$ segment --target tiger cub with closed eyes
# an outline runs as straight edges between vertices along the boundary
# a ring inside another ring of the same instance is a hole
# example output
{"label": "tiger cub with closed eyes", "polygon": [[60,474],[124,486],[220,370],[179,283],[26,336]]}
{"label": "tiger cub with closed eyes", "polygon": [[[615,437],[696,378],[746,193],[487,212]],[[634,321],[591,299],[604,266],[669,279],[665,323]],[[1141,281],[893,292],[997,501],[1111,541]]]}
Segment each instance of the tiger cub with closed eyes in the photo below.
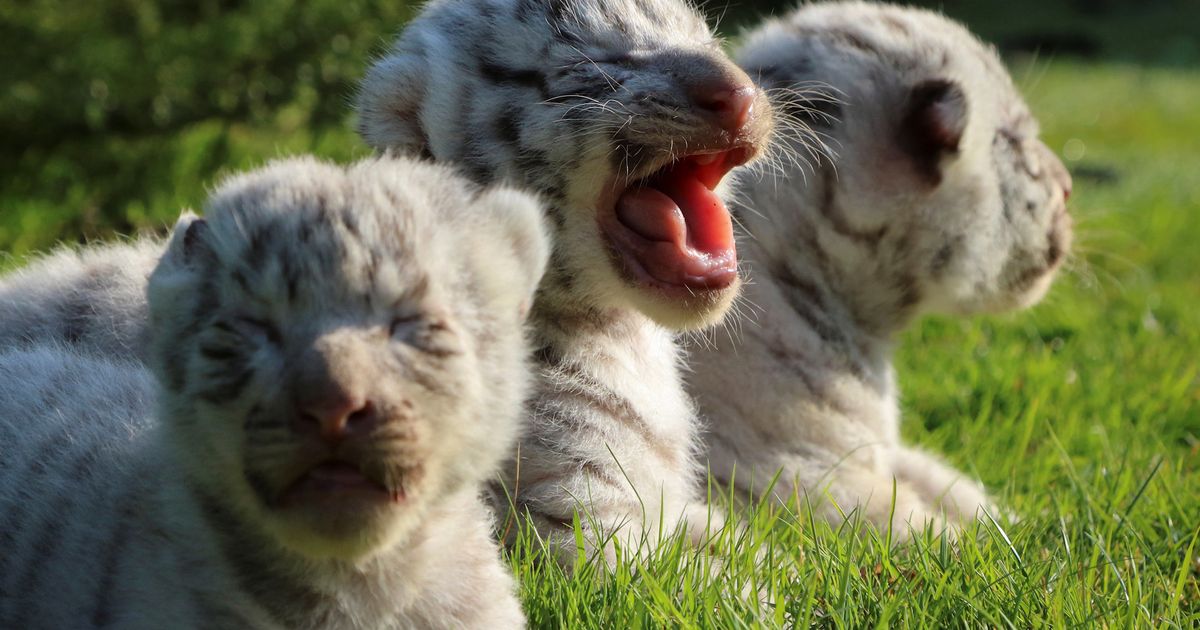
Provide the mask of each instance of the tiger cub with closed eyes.
{"label": "tiger cub with closed eyes", "polygon": [[696,458],[698,424],[681,380],[676,331],[708,325],[722,317],[739,288],[732,224],[719,187],[733,168],[751,161],[765,150],[773,116],[764,93],[726,57],[701,15],[681,0],[435,0],[404,31],[390,52],[373,64],[361,86],[358,107],[361,134],[375,147],[419,153],[458,164],[479,182],[509,181],[541,192],[555,242],[548,271],[538,291],[531,315],[539,374],[527,409],[529,426],[496,491],[498,505],[528,516],[564,564],[577,558],[572,522],[578,512],[588,550],[613,563],[616,540],[631,554],[651,550],[661,534],[684,528],[699,545],[712,517],[701,499],[703,471]]}
{"label": "tiger cub with closed eyes", "polygon": [[514,444],[529,378],[523,322],[549,251],[536,199],[507,188],[481,189],[443,166],[384,157],[344,169],[309,159],[286,160],[226,181],[211,197],[206,218],[183,217],[149,280],[150,370],[136,360],[81,353],[66,344],[41,343],[0,352],[0,541],[0,626],[8,628],[518,628],[524,621],[513,583],[492,540],[493,520],[479,493]]}
{"label": "tiger cub with closed eyes", "polygon": [[863,3],[812,4],[750,32],[736,59],[763,86],[788,96],[776,106],[820,131],[836,152],[809,171],[745,188],[747,210],[738,215],[750,235],[742,248],[754,281],[745,292],[760,314],[732,337],[692,346],[690,387],[711,426],[705,442],[714,475],[752,493],[761,493],[778,472],[772,494],[782,499],[798,495],[832,519],[857,508],[872,523],[908,535],[907,525],[954,529],[991,505],[980,484],[931,455],[900,442],[897,386],[892,359],[895,336],[922,313],[974,314],[1019,309],[1039,301],[1070,248],[1071,220],[1065,209],[1072,183],[1063,165],[1038,138],[1038,126],[996,54],[959,25],[929,11]]}

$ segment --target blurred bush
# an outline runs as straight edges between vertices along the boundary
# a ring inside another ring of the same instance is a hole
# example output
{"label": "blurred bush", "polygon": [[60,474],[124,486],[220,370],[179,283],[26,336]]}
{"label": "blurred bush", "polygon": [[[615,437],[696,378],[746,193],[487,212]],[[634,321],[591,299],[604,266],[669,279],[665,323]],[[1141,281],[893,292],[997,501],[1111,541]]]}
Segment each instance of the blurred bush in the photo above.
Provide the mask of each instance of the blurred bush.
{"label": "blurred bush", "polygon": [[185,203],[197,203],[213,174],[284,153],[310,150],[339,158],[359,150],[347,125],[353,88],[371,56],[379,53],[411,14],[413,5],[403,0],[313,0],[308,2],[215,0],[0,0],[0,41],[4,42],[4,60],[0,65],[0,250],[23,252],[62,237],[84,238],[116,230],[125,232],[171,219]]}
{"label": "blurred bush", "polygon": [[[1067,57],[1188,68],[1195,68],[1200,62],[1200,0],[890,0],[896,3],[917,5],[941,12],[964,23],[985,40],[995,44],[1006,54],[1035,54],[1044,59]],[[781,14],[796,6],[798,0],[730,0],[725,22],[729,30],[751,25],[763,15]],[[713,11],[721,2],[709,2]]]}
{"label": "blurred bush", "polygon": [[5,61],[0,67],[0,84],[8,86],[0,95],[0,140],[6,149],[34,145],[43,146],[100,131],[127,135],[163,132],[214,117],[261,122],[287,106],[298,108],[308,124],[341,120],[346,114],[345,100],[367,59],[410,16],[407,2],[359,0],[315,0],[299,4],[291,1],[177,0],[6,0],[0,3],[0,41],[5,41]]}

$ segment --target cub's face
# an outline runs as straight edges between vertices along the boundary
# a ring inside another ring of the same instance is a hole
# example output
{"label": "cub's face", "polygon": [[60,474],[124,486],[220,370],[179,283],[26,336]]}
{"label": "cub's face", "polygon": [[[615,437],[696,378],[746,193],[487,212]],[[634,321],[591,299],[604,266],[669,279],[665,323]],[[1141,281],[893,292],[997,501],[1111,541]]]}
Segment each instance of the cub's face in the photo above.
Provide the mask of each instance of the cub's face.
{"label": "cub's face", "polygon": [[764,150],[771,128],[771,109],[761,90],[725,56],[702,18],[685,3],[672,0],[450,0],[434,3],[405,30],[391,53],[376,63],[364,80],[358,106],[361,132],[374,147],[423,151],[441,160],[454,160],[479,181],[509,180],[538,189],[549,200],[548,214],[556,236],[551,289],[591,306],[639,309],[666,325],[683,328],[705,324],[722,315],[739,287],[731,218],[717,191],[731,169],[755,159]]}
{"label": "cub's face", "polygon": [[[918,206],[900,211],[898,226],[909,229],[913,235],[913,275],[921,282],[925,310],[955,314],[998,312],[1027,307],[1043,297],[1068,253],[1072,236],[1072,222],[1066,207],[1073,183],[1061,160],[1039,139],[1037,122],[990,51],[979,50],[979,64],[986,61],[998,78],[988,81],[966,78],[952,89],[962,88],[961,99],[965,122],[956,151],[942,153],[936,166],[937,177],[918,187]],[[981,67],[974,77],[988,77]]]}
{"label": "cub's face", "polygon": [[[533,199],[507,191],[476,192],[449,170],[408,161],[381,160],[346,170],[312,161],[283,162],[227,182],[211,199],[207,219],[184,219],[151,283],[152,326],[160,375],[166,390],[165,409],[183,466],[194,482],[273,534],[284,545],[309,556],[350,558],[369,555],[401,540],[445,496],[488,476],[513,443],[525,383],[523,314],[541,272],[546,249]],[[464,222],[462,208],[473,209]]]}
{"label": "cub's face", "polygon": [[[929,11],[883,5],[855,3],[805,6],[783,20],[771,22],[751,35],[738,60],[767,87],[782,88],[784,110],[811,121],[828,139],[834,151],[813,184],[796,174],[787,181],[763,183],[781,190],[763,192],[758,199],[805,199],[803,206],[775,202],[796,214],[776,213],[756,234],[768,242],[775,233],[817,232],[826,248],[832,271],[854,289],[876,293],[861,302],[912,312],[928,311],[961,314],[1007,310],[1031,305],[1043,296],[1070,247],[1072,223],[1065,207],[1073,184],[1063,164],[1039,138],[1037,124],[998,57],[961,26]],[[855,282],[869,275],[871,282]]]}
{"label": "cub's face", "polygon": [[1071,218],[1067,210],[1067,202],[1072,189],[1071,177],[1058,157],[1039,139],[1036,122],[1022,102],[1014,101],[1001,112],[990,145],[996,185],[986,204],[992,208],[993,225],[1001,236],[997,237],[1001,266],[991,290],[982,291],[974,297],[959,301],[958,308],[967,311],[996,311],[1029,306],[1042,298],[1069,251],[1073,234]]}

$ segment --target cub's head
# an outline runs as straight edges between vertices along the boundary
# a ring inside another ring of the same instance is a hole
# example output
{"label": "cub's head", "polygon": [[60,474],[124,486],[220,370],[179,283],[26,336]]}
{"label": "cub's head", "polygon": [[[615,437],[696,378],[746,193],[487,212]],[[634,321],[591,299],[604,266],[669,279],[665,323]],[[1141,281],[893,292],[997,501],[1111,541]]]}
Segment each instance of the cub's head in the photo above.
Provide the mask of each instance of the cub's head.
{"label": "cub's head", "polygon": [[545,291],[590,308],[635,307],[669,327],[694,327],[721,317],[739,287],[731,219],[717,190],[731,169],[754,159],[764,150],[771,127],[771,109],[761,90],[727,58],[701,16],[683,0],[442,0],[433,2],[406,29],[390,53],[375,63],[364,80],[358,102],[360,132],[375,147],[417,152],[457,163],[478,181],[506,180],[537,189],[547,200],[556,246]]}
{"label": "cub's head", "polygon": [[1038,125],[995,52],[957,24],[935,13],[863,2],[807,6],[750,34],[738,57],[746,70],[766,87],[800,88],[778,108],[811,124],[827,136],[836,155],[820,165],[816,177],[764,184],[753,193],[757,209],[770,215],[765,219],[746,214],[756,233],[779,251],[798,246],[795,235],[810,232],[802,247],[821,249],[841,282],[872,293],[874,308],[966,314],[1024,307],[1041,299],[1069,249],[1072,223],[1065,208],[1072,182],[1062,163],[1038,137]]}
{"label": "cub's head", "polygon": [[164,413],[180,464],[192,484],[293,549],[310,557],[366,557],[404,538],[428,508],[449,494],[489,476],[515,441],[526,378],[523,321],[549,253],[538,204],[531,196],[501,188],[483,190],[442,166],[385,158],[342,168],[310,159],[285,160],[224,182],[209,199],[205,218],[183,217],[149,285],[154,361],[164,388]]}

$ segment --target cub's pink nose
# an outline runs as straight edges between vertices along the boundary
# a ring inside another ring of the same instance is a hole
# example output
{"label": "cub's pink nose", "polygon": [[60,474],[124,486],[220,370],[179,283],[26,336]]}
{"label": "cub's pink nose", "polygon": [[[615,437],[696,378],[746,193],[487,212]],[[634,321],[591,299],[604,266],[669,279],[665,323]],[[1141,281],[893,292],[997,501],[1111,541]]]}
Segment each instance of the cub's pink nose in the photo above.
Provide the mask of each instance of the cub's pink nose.
{"label": "cub's pink nose", "polygon": [[1040,150],[1045,157],[1045,161],[1052,177],[1060,187],[1065,201],[1070,199],[1073,189],[1073,182],[1070,173],[1058,156],[1043,143],[1039,143]]}
{"label": "cub's pink nose", "polygon": [[316,427],[322,439],[331,442],[339,441],[349,434],[371,428],[376,424],[376,412],[372,403],[361,396],[352,396],[345,393],[326,394],[322,396],[313,397],[301,404],[297,412],[303,424]]}
{"label": "cub's pink nose", "polygon": [[744,127],[752,114],[756,91],[751,85],[731,86],[727,83],[696,86],[692,91],[691,97],[696,107],[706,113],[719,128],[729,132],[737,132]]}
{"label": "cub's pink nose", "polygon": [[1069,200],[1072,194],[1073,184],[1070,174],[1064,169],[1061,177],[1059,181],[1063,191],[1064,201]]}

